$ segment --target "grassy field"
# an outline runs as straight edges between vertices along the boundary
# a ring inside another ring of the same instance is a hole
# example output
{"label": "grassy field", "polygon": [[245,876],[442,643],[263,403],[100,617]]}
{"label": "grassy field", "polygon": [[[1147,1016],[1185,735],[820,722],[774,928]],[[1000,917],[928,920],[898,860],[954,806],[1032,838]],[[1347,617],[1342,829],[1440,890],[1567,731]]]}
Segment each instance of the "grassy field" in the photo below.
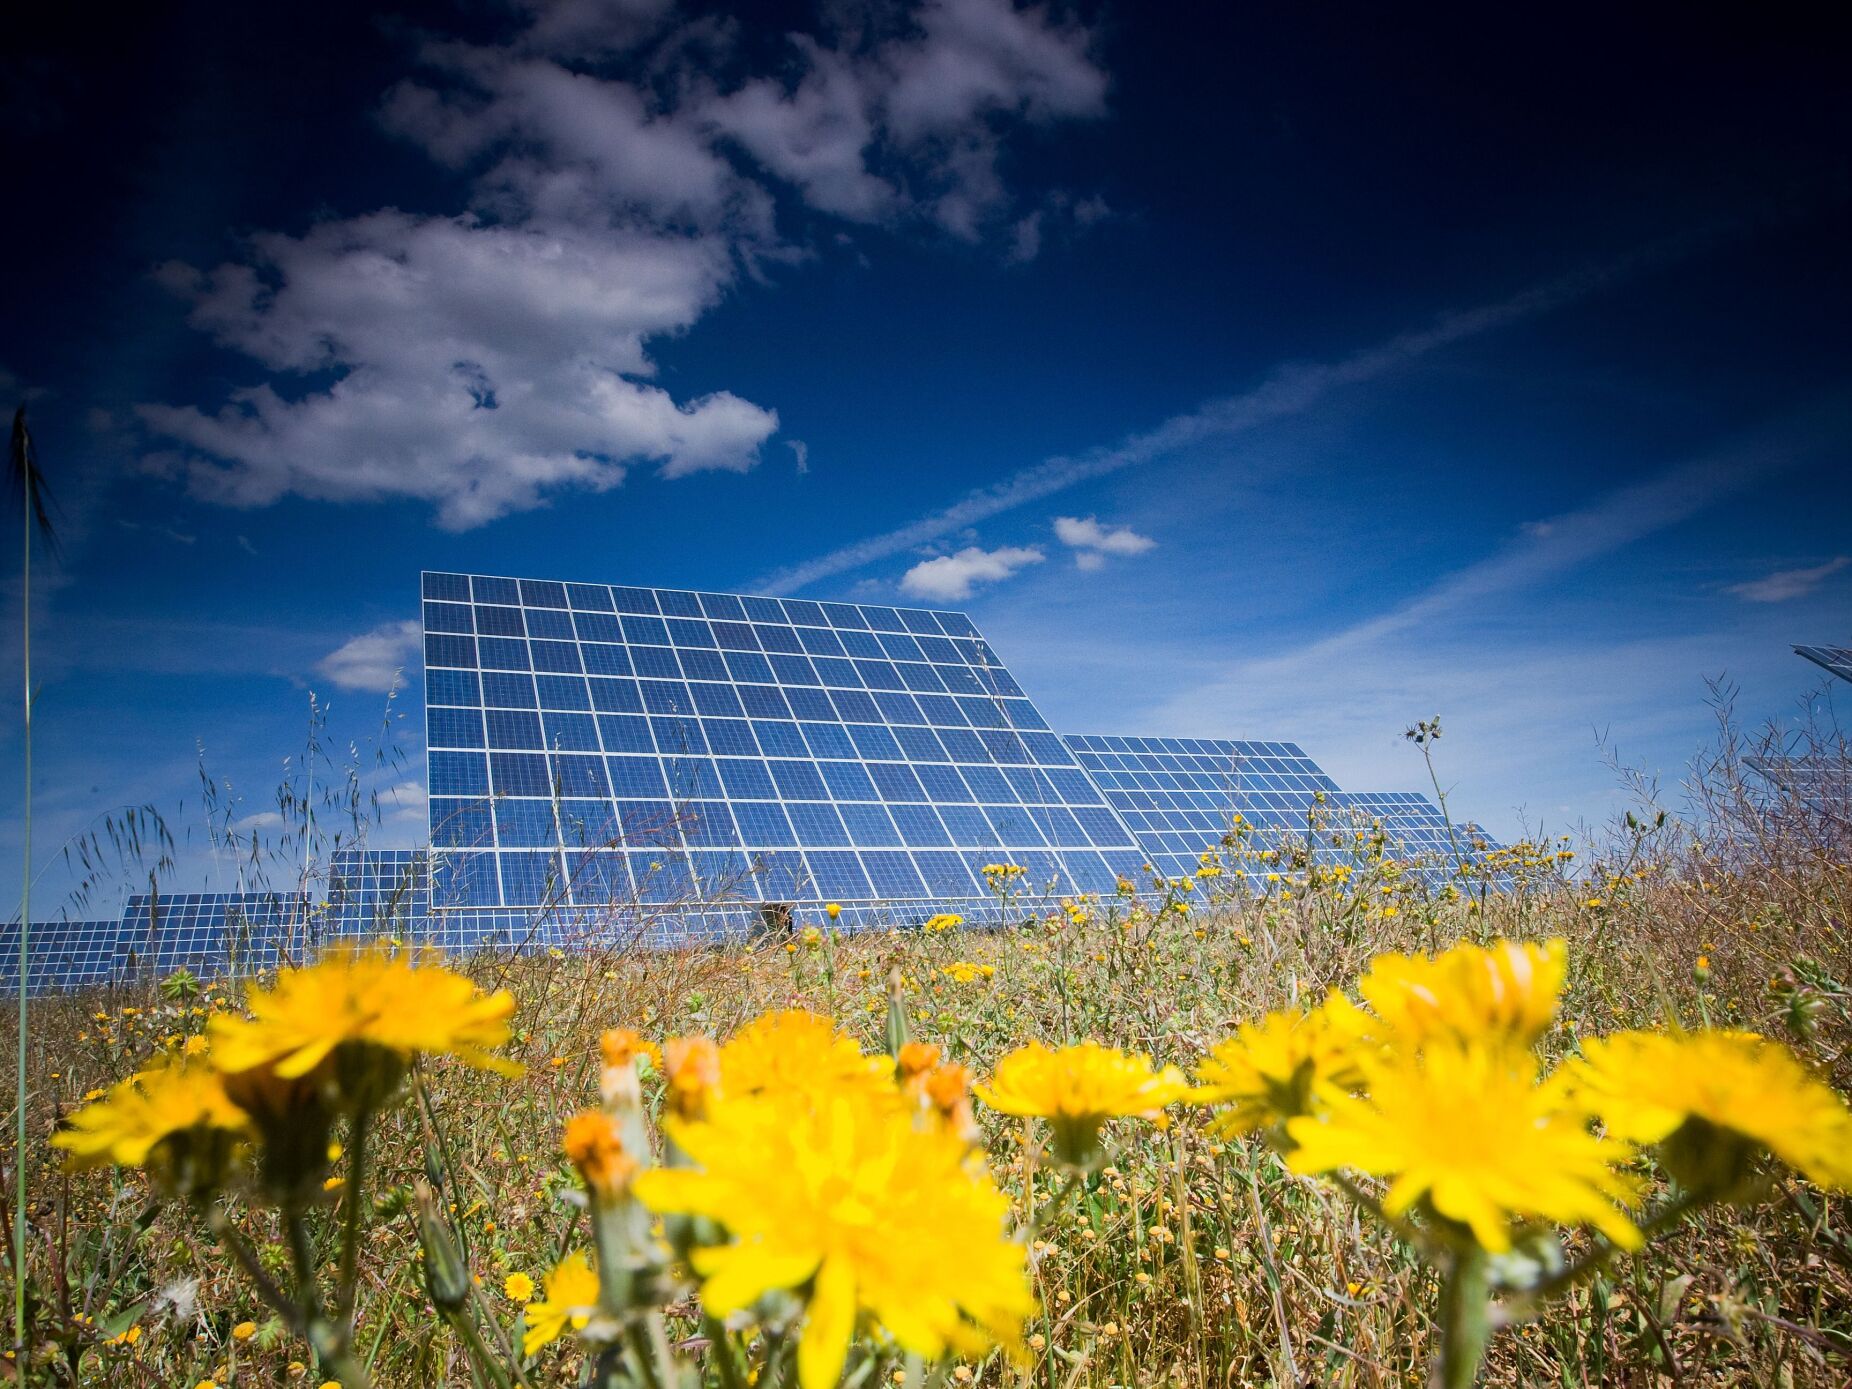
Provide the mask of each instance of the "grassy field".
{"label": "grassy field", "polygon": [[[1253,872],[1253,892],[1214,869],[1157,897],[1062,904],[1020,896],[1009,929],[803,935],[758,946],[643,954],[558,953],[464,963],[483,989],[509,988],[517,1003],[506,1053],[525,1068],[517,1082],[443,1058],[417,1067],[415,1094],[376,1119],[355,1272],[354,1354],[376,1385],[495,1384],[503,1374],[472,1369],[469,1335],[512,1366],[505,1382],[582,1383],[595,1367],[569,1337],[520,1358],[522,1303],[508,1295],[590,1241],[580,1179],[560,1146],[570,1116],[600,1102],[600,1035],[621,1026],[655,1041],[692,1033],[723,1039],[767,1010],[805,1008],[835,1020],[872,1054],[887,1046],[895,997],[909,1033],[983,1078],[1022,1042],[1093,1039],[1190,1070],[1240,1023],[1347,988],[1386,950],[1422,954],[1460,939],[1565,940],[1570,967],[1561,1010],[1538,1045],[1555,1059],[1592,1034],[1669,1024],[1749,1029],[1783,1040],[1843,1094],[1852,1082],[1852,867],[1834,825],[1748,797],[1700,836],[1657,817],[1629,822],[1602,846],[1522,845],[1497,861],[1503,892],[1472,878],[1432,891],[1362,829],[1322,827],[1345,844],[1345,868],[1307,868],[1300,839],[1269,848],[1237,837],[1219,863]],[[1427,1260],[1324,1180],[1294,1174],[1260,1136],[1216,1136],[1205,1110],[1173,1105],[1163,1125],[1122,1118],[1105,1126],[1106,1159],[1065,1191],[1043,1127],[977,1104],[989,1169],[1022,1224],[1026,1189],[1042,1217],[1025,1235],[1034,1305],[1019,1356],[974,1352],[925,1371],[942,1382],[1051,1386],[1420,1383],[1436,1348],[1439,1283]],[[1776,1171],[1748,1204],[1710,1206],[1638,1257],[1623,1257],[1494,1336],[1484,1376],[1496,1383],[1844,1385],[1852,1376],[1852,1204]],[[67,1177],[41,1149],[31,1152],[33,1383],[322,1384],[325,1371],[185,1202],[154,1203],[140,1173],[107,1168]],[[30,1047],[32,1132],[43,1140],[69,1112],[157,1052],[180,1050],[239,999],[177,980],[144,995],[52,1000],[39,1007]],[[307,1249],[293,1250],[274,1211],[231,1206],[255,1261],[281,1283],[296,1264],[337,1283],[344,1191],[335,1180],[302,1222]],[[434,1311],[416,1211],[418,1183],[429,1180],[471,1280],[461,1312]],[[661,1326],[713,1383],[726,1383],[693,1303],[680,1294]],[[850,1383],[906,1382],[904,1356],[856,1350]],[[661,1069],[643,1064],[640,1098],[652,1121],[664,1101]],[[1664,1175],[1647,1159],[1638,1168],[1649,1192],[1663,1190]],[[767,1346],[751,1332],[735,1338],[750,1360]],[[1568,1257],[1589,1248],[1586,1232],[1567,1232]]]}

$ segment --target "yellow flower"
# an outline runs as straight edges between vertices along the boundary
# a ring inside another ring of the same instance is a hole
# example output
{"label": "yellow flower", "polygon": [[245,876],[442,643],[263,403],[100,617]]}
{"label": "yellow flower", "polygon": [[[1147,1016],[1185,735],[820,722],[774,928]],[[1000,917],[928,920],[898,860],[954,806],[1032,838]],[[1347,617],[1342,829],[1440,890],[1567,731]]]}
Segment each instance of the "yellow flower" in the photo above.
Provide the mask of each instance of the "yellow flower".
{"label": "yellow flower", "polygon": [[453,1055],[470,1065],[514,1076],[520,1068],[490,1050],[506,1042],[515,999],[505,990],[485,996],[468,979],[433,963],[418,963],[414,957],[374,948],[333,952],[313,967],[283,971],[271,989],[253,989],[248,999],[251,1021],[220,1015],[209,1023],[216,1066],[227,1074],[268,1067],[285,1080],[309,1075],[341,1045],[355,1043],[381,1049],[404,1061],[418,1054]]}
{"label": "yellow flower", "polygon": [[693,1251],[705,1309],[723,1318],[776,1289],[790,1289],[805,1298],[806,1318],[797,1353],[802,1389],[826,1389],[837,1384],[860,1311],[866,1313],[905,1349],[933,1360],[950,1350],[974,1355],[996,1340],[1012,1343],[1034,1304],[1025,1284],[1025,1250],[1004,1233],[1008,1204],[986,1174],[965,1167],[965,1144],[941,1127],[917,1128],[906,1112],[839,1090],[812,1104],[789,1094],[758,1101],[727,1100],[703,1123],[666,1122],[669,1134],[700,1170],[657,1168],[637,1177],[636,1194],[660,1213],[706,1216],[725,1229],[731,1242]]}
{"label": "yellow flower", "polygon": [[809,925],[804,928],[801,934],[802,943],[808,949],[814,950],[820,947],[823,939],[822,931],[814,925]]}
{"label": "yellow flower", "polygon": [[1275,1011],[1258,1024],[1240,1024],[1236,1036],[1216,1045],[1195,1071],[1199,1084],[1189,1097],[1197,1104],[1230,1106],[1215,1117],[1210,1130],[1221,1137],[1235,1136],[1310,1112],[1315,1089],[1324,1084],[1351,1085],[1357,1078],[1355,1050],[1369,1020],[1335,989],[1323,1006],[1308,1013]]}
{"label": "yellow flower", "polygon": [[943,972],[957,983],[968,984],[980,978],[987,979],[994,977],[996,971],[994,966],[961,960],[945,967]]}
{"label": "yellow flower", "polygon": [[1578,1101],[1600,1116],[1614,1136],[1644,1144],[1666,1142],[1665,1157],[1674,1175],[1697,1195],[1724,1195],[1739,1184],[1759,1150],[1766,1150],[1822,1187],[1852,1188],[1852,1114],[1845,1101],[1780,1045],[1751,1033],[1702,1031],[1693,1033],[1626,1032],[1584,1043],[1584,1057],[1569,1068]]}
{"label": "yellow flower", "polygon": [[1389,953],[1376,958],[1358,989],[1398,1045],[1421,1045],[1437,1035],[1450,1035],[1464,1040],[1503,1039],[1529,1046],[1548,1028],[1556,1009],[1566,972],[1566,947],[1560,939],[1541,945],[1500,940],[1485,948],[1463,941],[1431,960]]}
{"label": "yellow flower", "polygon": [[929,917],[923,924],[922,928],[926,933],[936,934],[955,928],[963,924],[964,919],[960,915],[953,913],[940,913]]}
{"label": "yellow flower", "polygon": [[254,1321],[246,1320],[233,1327],[231,1334],[233,1339],[240,1342],[247,1341],[254,1337],[257,1331],[257,1327]]}
{"label": "yellow flower", "polygon": [[670,1111],[682,1119],[702,1118],[711,1099],[717,1095],[721,1080],[720,1050],[710,1038],[699,1036],[673,1038],[664,1045],[663,1063],[667,1081],[667,1100]]}
{"label": "yellow flower", "polygon": [[599,1110],[585,1110],[566,1122],[563,1138],[563,1148],[590,1192],[607,1196],[624,1192],[638,1170],[638,1162],[624,1147],[616,1122],[609,1114]]}
{"label": "yellow flower", "polygon": [[509,1274],[504,1281],[503,1288],[504,1295],[513,1302],[526,1303],[534,1298],[535,1286],[530,1276],[523,1272],[518,1271]]}
{"label": "yellow flower", "polygon": [[[198,1063],[155,1066],[113,1086],[104,1098],[79,1109],[51,1139],[51,1145],[68,1153],[67,1164],[73,1171],[109,1164],[152,1167],[178,1177],[210,1180],[222,1167],[231,1142],[248,1129],[247,1116],[228,1099],[220,1077]],[[201,1171],[185,1171],[202,1163]]]}
{"label": "yellow flower", "polygon": [[1047,1118],[1053,1126],[1055,1152],[1063,1161],[1084,1166],[1097,1158],[1100,1126],[1110,1117],[1129,1116],[1157,1119],[1163,1107],[1187,1095],[1189,1087],[1181,1072],[1171,1065],[1155,1072],[1150,1057],[1129,1054],[1089,1041],[1053,1050],[1036,1041],[1007,1054],[999,1063],[988,1086],[978,1086],[975,1093],[990,1107],[1004,1113]]}
{"label": "yellow flower", "polygon": [[1638,1248],[1641,1236],[1615,1203],[1631,1194],[1611,1165],[1629,1156],[1625,1146],[1590,1134],[1581,1116],[1566,1106],[1563,1086],[1555,1080],[1539,1084],[1535,1059],[1526,1051],[1440,1041],[1418,1053],[1406,1048],[1364,1059],[1365,1096],[1324,1091],[1320,1115],[1291,1118],[1286,1128],[1297,1146],[1288,1156],[1289,1167],[1306,1174],[1345,1168],[1392,1179],[1382,1204],[1389,1217],[1400,1218],[1424,1198],[1435,1213],[1467,1228],[1480,1246],[1495,1253],[1510,1249],[1512,1221],[1537,1220],[1593,1224],[1621,1247]]}
{"label": "yellow flower", "polygon": [[563,1334],[569,1325],[575,1330],[583,1330],[595,1312],[599,1293],[599,1280],[584,1252],[577,1252],[564,1259],[544,1277],[545,1294],[542,1299],[528,1303],[525,1310],[526,1330],[522,1347],[524,1355],[531,1355]]}
{"label": "yellow flower", "polygon": [[838,919],[842,909],[838,903],[832,902],[825,905],[825,912],[832,921]]}
{"label": "yellow flower", "polygon": [[855,1040],[838,1031],[828,1019],[800,1009],[763,1014],[736,1032],[719,1050],[722,1093],[733,1099],[764,1093],[786,1093],[819,1097],[831,1090],[847,1090],[873,1097],[893,1098],[891,1063],[885,1058],[865,1057]]}

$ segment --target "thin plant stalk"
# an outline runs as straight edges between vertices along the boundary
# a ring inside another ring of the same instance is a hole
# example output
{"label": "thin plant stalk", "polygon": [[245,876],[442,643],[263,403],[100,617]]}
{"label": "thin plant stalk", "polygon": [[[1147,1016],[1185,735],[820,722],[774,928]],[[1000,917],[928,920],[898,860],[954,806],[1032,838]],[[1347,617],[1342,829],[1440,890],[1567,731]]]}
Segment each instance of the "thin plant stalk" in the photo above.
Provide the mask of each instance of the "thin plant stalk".
{"label": "thin plant stalk", "polygon": [[49,548],[55,548],[55,536],[46,506],[50,496],[39,470],[23,404],[16,411],[10,443],[10,482],[17,488],[22,512],[22,642],[23,712],[22,881],[18,953],[16,1058],[15,1203],[12,1256],[14,1277],[14,1354],[22,1385],[28,1358],[25,1345],[27,1180],[27,1056],[29,1033],[29,975],[30,889],[32,877],[32,789],[31,564],[34,527],[42,533]]}

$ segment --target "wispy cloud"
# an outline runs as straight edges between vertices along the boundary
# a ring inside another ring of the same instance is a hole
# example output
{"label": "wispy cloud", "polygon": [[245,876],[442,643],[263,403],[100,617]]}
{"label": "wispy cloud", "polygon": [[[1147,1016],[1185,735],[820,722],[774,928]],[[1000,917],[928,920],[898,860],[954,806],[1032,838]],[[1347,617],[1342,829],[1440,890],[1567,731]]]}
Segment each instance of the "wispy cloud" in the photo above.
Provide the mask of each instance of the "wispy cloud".
{"label": "wispy cloud", "polygon": [[1007,579],[1027,566],[1043,562],[1047,558],[1041,549],[1033,547],[1003,547],[989,551],[972,545],[954,553],[925,560],[910,568],[901,579],[901,589],[909,595],[935,601],[952,601],[968,597],[977,585]]}
{"label": "wispy cloud", "polygon": [[[1223,664],[1142,714],[1140,732],[1296,738],[1354,790],[1371,780],[1412,781],[1422,770],[1408,763],[1395,735],[1404,722],[1427,714],[1464,712],[1463,733],[1449,745],[1473,792],[1495,784],[1549,786],[1563,780],[1549,759],[1586,748],[1582,777],[1599,776],[1594,731],[1619,719],[1634,737],[1668,720],[1687,727],[1698,680],[1754,646],[1747,639],[1682,636],[1646,641],[1604,640],[1600,633],[1578,632],[1570,642],[1539,626],[1535,609],[1550,581],[1705,512],[1789,469],[1827,458],[1852,421],[1852,402],[1835,398],[1577,509],[1535,524],[1488,557],[1454,571],[1384,612],[1289,649]],[[1342,700],[1308,700],[1305,694],[1342,677]],[[1473,639],[1462,638],[1457,618],[1473,612]],[[1465,809],[1488,816],[1505,807],[1472,804]],[[1678,708],[1655,710],[1682,689]]]}
{"label": "wispy cloud", "polygon": [[1113,445],[1076,456],[1056,456],[971,492],[952,505],[899,527],[759,578],[751,586],[756,591],[781,595],[915,548],[1085,482],[1171,456],[1191,447],[1231,441],[1270,423],[1298,415],[1341,388],[1370,382],[1437,352],[1580,301],[1643,272],[1690,256],[1737,230],[1734,224],[1660,240],[1614,259],[1539,283],[1500,300],[1440,316],[1427,325],[1400,333],[1376,345],[1327,362],[1282,364],[1251,390],[1208,403]]}
{"label": "wispy cloud", "polygon": [[1727,591],[1747,601],[1757,603],[1778,603],[1804,596],[1817,588],[1824,580],[1852,565],[1852,557],[1840,556],[1814,567],[1776,571],[1759,579],[1730,586]]}

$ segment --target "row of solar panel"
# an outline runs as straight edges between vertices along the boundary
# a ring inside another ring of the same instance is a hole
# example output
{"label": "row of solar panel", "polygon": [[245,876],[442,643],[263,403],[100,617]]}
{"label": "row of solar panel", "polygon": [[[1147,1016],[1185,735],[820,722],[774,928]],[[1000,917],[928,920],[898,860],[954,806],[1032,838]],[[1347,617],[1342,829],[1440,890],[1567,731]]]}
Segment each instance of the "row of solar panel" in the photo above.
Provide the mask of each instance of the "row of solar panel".
{"label": "row of solar panel", "polygon": [[[538,712],[517,709],[431,708],[427,713],[428,740],[432,749],[522,749],[568,751],[699,753],[863,759],[976,762],[996,760],[997,750],[1011,750],[1015,762],[1027,759],[1062,766],[1076,765],[1064,743],[1053,733],[1042,730],[1028,707],[1016,710],[980,702],[968,718],[895,728],[880,722],[841,721],[836,719],[747,717],[735,699],[730,715],[715,710],[699,718],[671,709],[642,712]],[[1146,774],[1119,772],[1115,777]]]}
{"label": "row of solar panel", "polygon": [[987,850],[765,849],[556,852],[507,850],[446,853],[434,874],[434,903],[464,906],[542,906],[559,901],[581,906],[663,905],[731,900],[773,903],[843,901],[919,902],[928,915],[934,903],[982,897],[987,890],[981,869],[998,861],[1021,865],[1036,889],[1071,894],[1112,892],[1121,874],[1138,874],[1143,857],[1137,850],[1005,849]]}
{"label": "row of solar panel", "polygon": [[676,617],[826,627],[847,631],[908,632],[916,634],[976,638],[981,634],[962,613],[679,590],[651,589],[488,576],[427,572],[422,577],[423,596],[427,601]]}
{"label": "row of solar panel", "polygon": [[826,658],[855,658],[991,668],[1001,665],[994,652],[981,638],[916,635],[908,632],[838,631],[832,628],[680,618],[593,613],[427,602],[424,606],[424,632],[487,638],[627,646],[648,650],[652,659],[674,665],[677,650],[698,661],[702,652],[789,654]]}
{"label": "row of solar panel", "polygon": [[784,799],[795,798],[971,803],[1098,805],[1102,795],[1077,770],[1031,766],[928,763],[816,762],[785,759],[679,757],[669,758],[496,752],[492,754],[454,753],[432,759],[430,791],[443,796],[497,797],[694,798]]}
{"label": "row of solar panel", "polygon": [[835,801],[679,799],[597,801],[526,798],[447,799],[434,809],[436,847],[511,847],[656,845],[686,841],[690,846],[836,846],[973,847],[1003,846],[1128,847],[1123,823],[1105,806],[936,803],[885,803],[870,797]]}

